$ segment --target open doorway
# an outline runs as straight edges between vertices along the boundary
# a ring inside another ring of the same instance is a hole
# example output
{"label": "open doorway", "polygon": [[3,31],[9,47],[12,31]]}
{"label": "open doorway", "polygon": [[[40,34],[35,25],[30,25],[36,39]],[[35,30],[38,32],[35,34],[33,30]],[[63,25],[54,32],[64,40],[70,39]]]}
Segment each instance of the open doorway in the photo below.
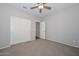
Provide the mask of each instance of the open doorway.
{"label": "open doorway", "polygon": [[36,40],[39,39],[46,39],[45,36],[46,36],[45,33],[45,22],[43,21],[39,22],[35,22],[36,26],[36,34],[35,38]]}
{"label": "open doorway", "polygon": [[40,39],[40,22],[36,22],[36,38],[35,36],[36,40],[39,39]]}

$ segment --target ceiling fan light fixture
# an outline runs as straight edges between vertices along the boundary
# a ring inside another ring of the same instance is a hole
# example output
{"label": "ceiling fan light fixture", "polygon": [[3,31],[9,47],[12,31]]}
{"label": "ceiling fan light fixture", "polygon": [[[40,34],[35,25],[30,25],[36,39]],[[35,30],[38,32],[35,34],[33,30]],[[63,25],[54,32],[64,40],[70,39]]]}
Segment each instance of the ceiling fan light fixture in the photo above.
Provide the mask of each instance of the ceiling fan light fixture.
{"label": "ceiling fan light fixture", "polygon": [[45,6],[41,5],[37,7],[40,9],[43,9],[44,7]]}
{"label": "ceiling fan light fixture", "polygon": [[51,10],[51,7],[50,6],[46,6],[46,3],[36,3],[34,7],[31,7],[31,9],[39,8],[37,9],[39,9],[39,13],[42,13],[42,10],[45,9]]}

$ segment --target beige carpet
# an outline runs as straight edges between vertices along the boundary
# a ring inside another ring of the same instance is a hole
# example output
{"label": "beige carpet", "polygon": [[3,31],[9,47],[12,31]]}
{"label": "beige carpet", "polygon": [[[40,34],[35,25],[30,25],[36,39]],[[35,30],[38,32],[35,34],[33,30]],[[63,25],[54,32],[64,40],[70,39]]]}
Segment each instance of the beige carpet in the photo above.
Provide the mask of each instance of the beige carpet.
{"label": "beige carpet", "polygon": [[30,41],[32,42],[27,42],[15,45],[9,48],[8,48],[1,50],[0,51],[0,55],[5,56],[3,55],[12,56],[76,56],[74,55],[78,56],[79,54],[79,49],[77,48],[72,47],[58,43],[52,41],[39,39],[38,40]]}

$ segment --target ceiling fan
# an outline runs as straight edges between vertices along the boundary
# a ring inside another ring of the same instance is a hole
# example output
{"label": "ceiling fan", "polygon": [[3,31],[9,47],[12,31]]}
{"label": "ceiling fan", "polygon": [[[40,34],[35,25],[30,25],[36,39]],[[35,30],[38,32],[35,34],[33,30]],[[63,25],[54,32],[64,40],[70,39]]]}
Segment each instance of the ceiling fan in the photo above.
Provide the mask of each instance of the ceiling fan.
{"label": "ceiling fan", "polygon": [[44,8],[50,10],[51,10],[51,7],[50,6],[46,6],[46,3],[36,3],[36,5],[35,6],[30,8],[31,9],[39,8],[37,9],[39,9],[39,13],[42,13],[42,11]]}

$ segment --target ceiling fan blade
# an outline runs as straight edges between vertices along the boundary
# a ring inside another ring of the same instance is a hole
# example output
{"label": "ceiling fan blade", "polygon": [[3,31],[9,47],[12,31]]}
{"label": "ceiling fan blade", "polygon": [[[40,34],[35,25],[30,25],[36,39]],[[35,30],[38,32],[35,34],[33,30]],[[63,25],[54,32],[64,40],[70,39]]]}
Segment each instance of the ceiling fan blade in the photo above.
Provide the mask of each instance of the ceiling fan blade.
{"label": "ceiling fan blade", "polygon": [[27,9],[24,5],[23,8]]}
{"label": "ceiling fan blade", "polygon": [[33,9],[38,8],[38,6],[37,6],[33,7],[30,8]]}
{"label": "ceiling fan blade", "polygon": [[39,13],[42,13],[42,9],[39,9]]}
{"label": "ceiling fan blade", "polygon": [[48,6],[45,6],[43,7],[50,10],[52,8]]}

